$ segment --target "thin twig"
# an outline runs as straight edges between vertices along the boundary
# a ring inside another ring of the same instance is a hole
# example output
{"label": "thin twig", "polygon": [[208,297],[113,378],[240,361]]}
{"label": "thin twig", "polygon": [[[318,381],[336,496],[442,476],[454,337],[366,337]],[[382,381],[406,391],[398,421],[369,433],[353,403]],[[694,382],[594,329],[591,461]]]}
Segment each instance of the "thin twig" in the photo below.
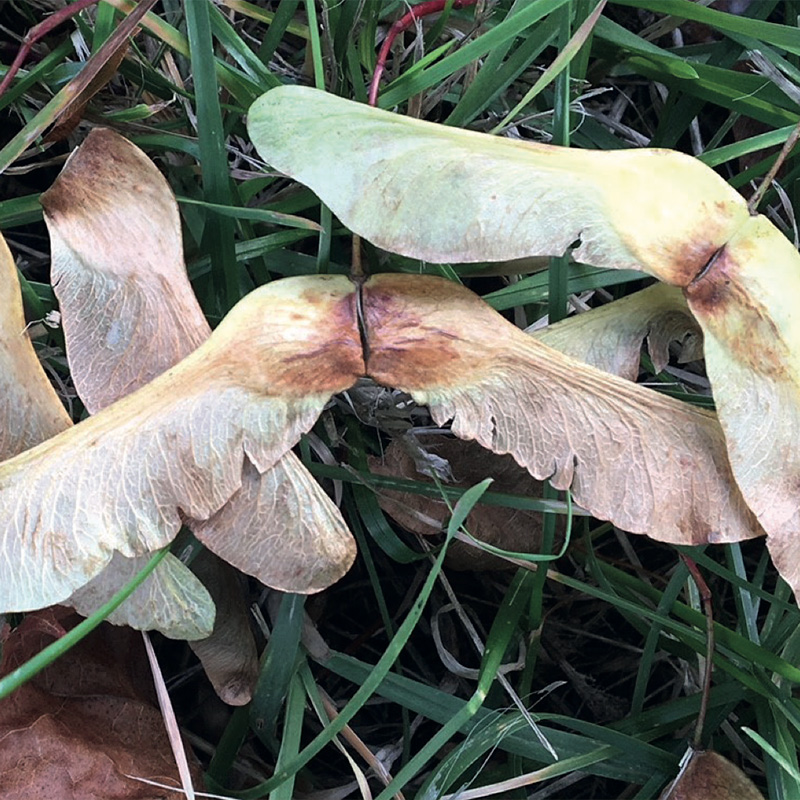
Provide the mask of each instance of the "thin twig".
{"label": "thin twig", "polygon": [[748,209],[751,215],[756,215],[758,207],[766,192],[773,182],[778,172],[789,155],[800,137],[800,122],[798,122],[784,144],[778,156],[756,191],[750,199],[748,203]]}

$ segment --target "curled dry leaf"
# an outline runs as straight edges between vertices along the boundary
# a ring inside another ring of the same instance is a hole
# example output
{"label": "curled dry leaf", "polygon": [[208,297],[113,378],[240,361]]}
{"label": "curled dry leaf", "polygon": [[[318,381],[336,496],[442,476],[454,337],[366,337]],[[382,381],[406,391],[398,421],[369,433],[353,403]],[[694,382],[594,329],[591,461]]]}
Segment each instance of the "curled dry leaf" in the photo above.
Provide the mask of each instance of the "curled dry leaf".
{"label": "curled dry leaf", "polygon": [[[72,423],[44,373],[27,336],[20,291],[13,260],[4,240],[0,235],[0,372],[0,460],[9,458],[71,427]],[[130,598],[107,617],[110,622],[146,630],[154,629],[174,638],[196,639],[208,634],[213,626],[214,610],[211,598],[196,578],[173,555],[168,555]],[[144,559],[127,559],[117,554],[108,567],[66,601],[86,616],[93,613],[137,573],[144,565]]]}
{"label": "curled dry leaf", "polygon": [[452,431],[461,438],[472,439],[496,453],[509,453],[538,480],[549,479],[558,490],[571,489],[576,502],[600,519],[607,520],[632,533],[644,533],[663,541],[688,544],[738,541],[760,535],[761,530],[737,489],[727,459],[722,431],[714,415],[575,361],[528,336],[464,288],[439,278],[388,274],[373,277],[364,286],[364,304],[369,342],[368,374],[379,382],[409,392],[418,404],[428,405],[437,425],[452,419]]}
{"label": "curled dry leaf", "polygon": [[704,751],[690,750],[679,775],[660,795],[659,800],[764,800],[763,796],[749,778],[735,765],[714,751]]}
{"label": "curled dry leaf", "polygon": [[[3,800],[30,800],[35,797],[50,800],[154,800],[154,787],[130,775],[176,788],[155,790],[160,800],[179,800],[184,797],[160,711],[154,701],[153,690],[140,636],[131,630],[103,625],[0,703],[0,770]],[[70,611],[62,608],[29,614],[4,644],[0,675],[8,674],[53,641],[62,632],[80,620]],[[191,764],[194,787],[202,788],[202,769],[195,763]]]}
{"label": "curled dry leaf", "polygon": [[313,424],[331,394],[349,387],[364,370],[350,284],[345,278],[320,276],[284,280],[257,290],[239,303],[205,343],[172,369],[91,418],[0,465],[0,516],[7,521],[0,544],[0,565],[4,565],[0,590],[0,609],[26,610],[61,601],[97,574],[117,550],[129,558],[162,547],[175,537],[181,522],[180,511],[195,519],[206,519],[221,508],[241,486],[245,458],[262,472],[273,466]]}
{"label": "curled dry leaf", "polygon": [[[454,439],[441,435],[427,435],[408,443],[405,438],[395,438],[386,449],[383,457],[369,457],[369,467],[372,472],[426,482],[431,480],[419,473],[411,447],[421,448],[448,462],[455,486],[469,487],[490,476],[494,479],[491,490],[527,496],[542,496],[543,486],[509,456],[502,456],[487,452],[475,442]],[[537,512],[479,504],[467,516],[465,527],[476,539],[498,548],[514,552],[537,553],[541,548],[542,514]],[[405,528],[420,535],[439,534],[446,526],[451,512],[444,501],[409,492],[382,491],[378,496],[381,508]],[[448,548],[447,563],[451,568],[463,570],[516,569],[515,565],[464,542],[453,541]]]}
{"label": "curled dry leaf", "polygon": [[698,324],[691,313],[681,290],[664,284],[655,285],[608,304],[567,318],[543,329],[528,332],[537,340],[578,360],[629,380],[636,380],[639,372],[641,345],[645,339],[656,372],[661,372],[669,361],[669,346],[674,340],[682,345],[679,361],[683,362],[702,358],[702,335]]}

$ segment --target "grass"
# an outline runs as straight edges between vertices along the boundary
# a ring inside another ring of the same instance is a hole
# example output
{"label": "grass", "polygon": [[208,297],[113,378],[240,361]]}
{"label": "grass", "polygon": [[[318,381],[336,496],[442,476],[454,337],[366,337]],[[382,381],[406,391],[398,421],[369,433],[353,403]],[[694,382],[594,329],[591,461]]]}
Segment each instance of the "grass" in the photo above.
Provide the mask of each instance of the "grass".
{"label": "grass", "polygon": [[[273,596],[256,695],[249,709],[232,710],[217,704],[204,677],[190,669],[186,647],[162,642],[159,653],[184,727],[200,743],[209,789],[225,796],[279,800],[349,785],[357,798],[359,779],[379,798],[483,797],[540,798],[654,798],[674,775],[697,717],[706,625],[699,599],[676,550],[576,515],[568,553],[551,564],[524,564],[508,574],[442,571],[443,555],[387,519],[377,499],[389,487],[430,495],[430,484],[369,476],[365,460],[389,440],[390,418],[365,426],[341,402],[328,411],[315,431],[343,466],[319,464],[308,446],[303,458],[322,481],[340,481],[343,507],[359,543],[360,559],[344,581],[317,597]],[[48,245],[37,200],[89,126],[108,125],[120,130],[155,159],[180,197],[189,274],[212,325],[253,286],[287,275],[348,271],[352,237],[310,193],[265,170],[244,133],[244,115],[257,95],[283,82],[303,82],[363,101],[376,58],[376,37],[407,9],[399,0],[252,3],[163,0],[149,13],[114,77],[89,99],[80,124],[66,139],[50,142],[46,133],[66,108],[80,72],[79,40],[92,61],[134,3],[112,0],[48,36],[0,101],[0,227],[19,259],[29,313],[40,319],[55,306],[47,280]],[[758,50],[792,85],[800,78],[800,37],[792,1],[758,0],[738,16],[684,0],[611,0],[589,36],[570,49],[557,70],[546,71],[596,6],[584,0],[501,0],[453,11],[407,35],[389,63],[378,105],[453,125],[489,131],[501,122],[511,135],[594,149],[655,145],[690,151],[749,195],[798,119],[797,101],[779,85],[748,68],[748,51]],[[776,575],[761,541],[709,548],[680,548],[695,560],[712,588],[717,646],[705,741],[746,770],[770,800],[800,796],[800,712],[793,687],[800,679],[800,616],[787,586]],[[642,287],[641,274],[593,270],[555,258],[547,271],[525,276],[470,278],[475,269],[450,264],[447,270],[521,324],[564,312],[573,293],[595,303]],[[785,198],[770,190],[761,204],[791,236],[800,165],[791,155],[779,178]],[[16,42],[39,19],[32,4],[9,2],[0,7],[5,65],[13,59]],[[515,498],[489,490],[485,499],[505,506],[563,510],[563,498]],[[365,248],[371,267],[418,272],[440,270]],[[447,536],[456,536],[459,515],[484,488],[448,495],[459,502]],[[54,331],[52,367],[64,375],[60,336]],[[264,588],[250,583],[250,597],[267,612]],[[709,402],[688,388],[682,397]],[[554,762],[541,737],[559,754]]]}

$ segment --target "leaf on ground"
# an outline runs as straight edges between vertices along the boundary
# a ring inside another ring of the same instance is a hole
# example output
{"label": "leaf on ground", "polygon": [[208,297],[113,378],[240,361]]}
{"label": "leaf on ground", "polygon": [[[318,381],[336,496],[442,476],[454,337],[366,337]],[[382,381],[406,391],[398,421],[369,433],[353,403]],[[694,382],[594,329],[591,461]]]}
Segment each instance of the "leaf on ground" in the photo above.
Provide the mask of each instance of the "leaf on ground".
{"label": "leaf on ground", "polygon": [[750,779],[737,766],[714,751],[691,751],[688,761],[674,782],[668,786],[660,796],[658,800],[764,800],[763,796]]}
{"label": "leaf on ground", "polygon": [[[72,423],[42,369],[26,333],[20,290],[12,257],[1,235],[0,238],[0,329],[0,460],[8,459],[71,427]],[[168,555],[126,602],[116,609],[108,619],[115,624],[131,626],[141,630],[157,630],[173,638],[195,639],[208,634],[213,624],[214,610],[211,598],[191,572],[172,555]],[[85,587],[65,601],[87,616],[106,602],[145,565],[147,558],[127,559],[117,555],[105,569]]]}
{"label": "leaf on ground", "polygon": [[669,346],[673,341],[682,345],[678,360],[682,363],[702,358],[702,336],[699,326],[689,309],[680,289],[663,284],[656,284],[645,289],[608,304],[569,317],[543,329],[526,331],[539,341],[565,354],[599,369],[633,381],[638,377],[642,342],[646,340],[656,373],[661,372],[669,362]]}
{"label": "leaf on ground", "polygon": [[[489,453],[475,442],[456,439],[441,435],[425,435],[418,438],[403,437],[394,439],[386,449],[382,457],[369,457],[369,468],[374,473],[431,483],[431,479],[420,473],[413,448],[446,461],[452,474],[452,480],[443,483],[468,488],[489,476],[493,477],[492,490],[526,496],[542,496],[543,485],[517,464],[512,457]],[[494,547],[513,552],[538,553],[541,549],[542,514],[531,511],[479,504],[468,515],[465,526],[473,537]],[[383,491],[377,495],[381,508],[406,529],[420,535],[430,535],[443,532],[452,514],[444,501],[410,492]],[[515,565],[462,541],[452,541],[448,548],[446,562],[449,567],[461,570],[517,569]]]}
{"label": "leaf on ground", "polygon": [[714,415],[573,360],[529,337],[463,287],[439,278],[384,274],[366,281],[364,303],[369,342],[368,374],[380,383],[406,391],[420,404],[428,405],[437,425],[452,419],[452,431],[461,438],[472,439],[496,453],[509,453],[538,480],[549,479],[558,490],[571,489],[575,501],[599,519],[608,520],[631,533],[644,533],[661,541],[689,544],[738,541],[764,534],[736,487],[728,460],[722,430]]}
{"label": "leaf on ground", "polygon": [[[342,276],[315,276],[286,279],[256,290],[235,306],[208,340],[173,369],[89,419],[0,465],[0,517],[8,521],[0,538],[0,606],[4,611],[27,610],[61,601],[97,574],[117,551],[130,558],[169,544],[180,527],[180,512],[200,520],[218,511],[240,487],[246,458],[261,472],[270,468],[311,427],[332,394],[350,387],[364,369],[351,283]],[[282,573],[287,563],[280,553],[274,556],[274,571],[290,585],[294,575]]]}
{"label": "leaf on ground", "polygon": [[744,496],[768,534],[767,545],[778,570],[800,599],[800,506],[797,499],[800,486],[800,452],[797,445],[800,435],[800,323],[796,309],[796,298],[800,296],[800,256],[786,237],[763,216],[752,217],[722,250],[708,270],[685,290],[689,305],[704,330],[706,365],[721,423],[725,431],[732,468]]}
{"label": "leaf on ground", "polygon": [[695,159],[675,151],[648,149],[592,151],[555,147],[468,131],[397,115],[306,87],[284,86],[268,91],[253,104],[248,113],[248,133],[262,157],[273,167],[309,186],[347,227],[385,250],[433,262],[501,261],[530,256],[562,255],[578,242],[571,255],[578,261],[599,267],[643,270],[668,283],[686,285],[749,216],[744,199],[718,175]]}
{"label": "leaf on ground", "polygon": [[[51,800],[152,800],[156,795],[163,800],[179,800],[184,797],[161,715],[156,704],[140,636],[131,630],[103,625],[0,703],[0,770],[3,800],[29,800],[36,797]],[[61,607],[29,615],[4,643],[0,675],[6,675],[50,644],[61,632],[79,621],[75,614]],[[202,789],[202,770],[196,762],[192,764],[193,785]],[[154,788],[136,777],[175,787],[175,791]]]}

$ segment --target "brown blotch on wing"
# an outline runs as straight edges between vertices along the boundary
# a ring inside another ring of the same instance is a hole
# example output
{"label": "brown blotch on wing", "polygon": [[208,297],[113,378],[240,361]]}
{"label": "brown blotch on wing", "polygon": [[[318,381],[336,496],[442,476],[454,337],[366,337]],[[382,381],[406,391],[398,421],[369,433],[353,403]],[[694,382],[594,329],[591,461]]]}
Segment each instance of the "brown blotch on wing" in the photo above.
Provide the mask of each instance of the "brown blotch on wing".
{"label": "brown blotch on wing", "polygon": [[456,384],[463,376],[464,364],[481,364],[490,357],[491,349],[481,327],[488,308],[475,294],[458,285],[439,277],[383,274],[369,279],[363,289],[366,332],[368,345],[367,374],[379,383],[406,391],[438,385]]}
{"label": "brown blotch on wing", "polygon": [[[344,276],[307,276],[273,283],[251,293],[232,310],[215,332],[216,346],[208,355],[217,362],[218,370],[233,377],[249,389],[270,396],[298,397],[318,393],[336,393],[348,388],[366,372],[357,318],[355,289]],[[241,336],[244,329],[252,332],[248,338]]]}
{"label": "brown blotch on wing", "polygon": [[785,339],[769,311],[759,300],[757,294],[749,290],[741,271],[742,265],[748,261],[750,247],[746,241],[738,241],[734,250],[727,245],[721,249],[707,270],[683,290],[693,312],[715,337],[725,342],[736,358],[755,372],[766,375],[778,376],[786,371],[789,353]]}

